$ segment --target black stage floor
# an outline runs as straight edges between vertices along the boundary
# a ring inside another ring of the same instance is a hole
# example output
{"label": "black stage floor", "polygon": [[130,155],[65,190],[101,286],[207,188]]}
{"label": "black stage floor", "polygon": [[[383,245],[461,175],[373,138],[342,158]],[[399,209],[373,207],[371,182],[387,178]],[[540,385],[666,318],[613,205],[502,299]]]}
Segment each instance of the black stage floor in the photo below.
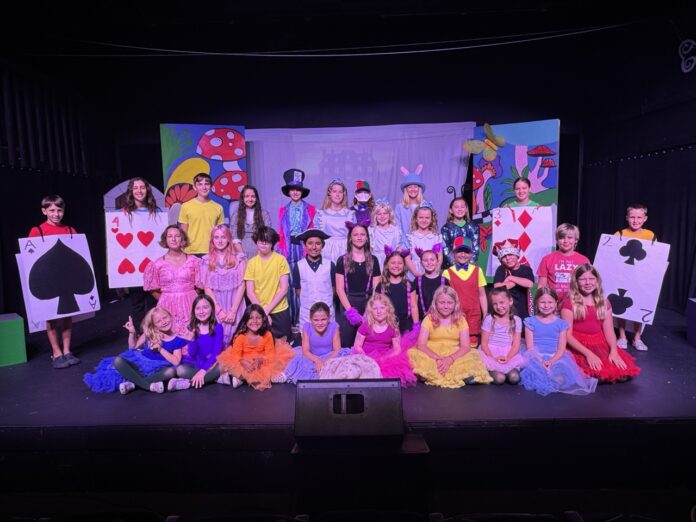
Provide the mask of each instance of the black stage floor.
{"label": "black stage floor", "polygon": [[[108,304],[95,319],[74,325],[74,350],[83,363],[65,370],[52,370],[45,333],[28,336],[29,363],[0,369],[0,459],[4,477],[14,476],[7,491],[15,499],[29,491],[136,491],[123,483],[149,469],[174,469],[182,481],[167,481],[166,492],[240,493],[242,504],[258,494],[268,503],[269,491],[298,500],[293,491],[308,487],[307,468],[346,485],[353,476],[361,479],[382,458],[396,458],[386,480],[396,480],[402,493],[412,487],[425,495],[407,497],[422,509],[456,507],[466,491],[478,490],[477,499],[489,498],[482,492],[509,491],[507,499],[518,498],[522,490],[591,491],[596,500],[604,489],[607,503],[622,497],[605,491],[649,491],[653,493],[631,495],[632,502],[662,499],[667,504],[696,502],[694,473],[696,429],[696,348],[686,343],[686,324],[684,316],[662,309],[644,337],[651,350],[642,353],[631,350],[643,372],[630,383],[600,386],[595,394],[583,398],[557,394],[543,398],[518,386],[469,386],[455,391],[421,385],[403,391],[403,411],[408,433],[422,437],[430,451],[407,456],[341,454],[340,449],[298,466],[304,456],[292,456],[295,386],[284,383],[264,392],[218,385],[161,395],[138,391],[128,395],[91,393],[82,382],[82,375],[93,368],[102,357],[118,353],[125,346],[126,332],[120,327],[128,313],[127,301]],[[138,481],[138,491],[164,492],[160,482]],[[691,471],[686,479],[679,478],[683,469]],[[415,474],[421,482],[409,482]]]}

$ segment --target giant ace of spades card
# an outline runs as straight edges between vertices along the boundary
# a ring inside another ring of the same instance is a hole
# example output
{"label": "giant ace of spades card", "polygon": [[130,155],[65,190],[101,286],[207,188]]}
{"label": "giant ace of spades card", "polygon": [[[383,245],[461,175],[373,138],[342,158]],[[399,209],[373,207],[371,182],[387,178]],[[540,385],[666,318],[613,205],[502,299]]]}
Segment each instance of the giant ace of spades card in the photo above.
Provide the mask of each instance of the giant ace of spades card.
{"label": "giant ace of spades card", "polygon": [[[521,264],[527,264],[535,271],[543,257],[552,251],[554,244],[554,218],[553,207],[545,206],[528,206],[524,207],[510,207],[496,208],[491,211],[493,243],[501,242],[507,239],[514,239],[518,240],[521,252],[520,257]],[[497,257],[490,255],[486,275],[493,276],[500,263]]]}
{"label": "giant ace of spades card", "polygon": [[600,239],[594,263],[601,277],[604,294],[611,303],[614,316],[645,324],[653,323],[662,282],[668,266],[669,244],[611,235],[603,234]]}
{"label": "giant ace of spades card", "polygon": [[143,274],[148,264],[166,252],[159,244],[160,236],[168,224],[168,212],[134,212],[129,215],[121,211],[106,212],[107,260],[109,284],[109,288],[119,288],[143,286]]}
{"label": "giant ace of spades card", "polygon": [[100,309],[100,305],[88,243],[84,234],[72,234],[25,238],[19,239],[20,252],[17,256],[21,282],[28,316],[35,322],[43,321],[92,312]]}

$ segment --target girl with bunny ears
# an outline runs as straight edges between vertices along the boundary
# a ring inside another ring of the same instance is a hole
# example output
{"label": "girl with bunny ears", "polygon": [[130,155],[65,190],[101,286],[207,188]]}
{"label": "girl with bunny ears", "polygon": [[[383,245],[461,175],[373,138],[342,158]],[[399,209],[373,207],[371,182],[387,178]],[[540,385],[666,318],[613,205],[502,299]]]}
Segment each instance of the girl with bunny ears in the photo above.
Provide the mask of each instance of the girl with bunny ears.
{"label": "girl with bunny ears", "polygon": [[394,210],[396,215],[397,222],[404,238],[405,238],[410,231],[410,226],[413,212],[420,204],[424,202],[424,192],[426,187],[420,175],[424,166],[420,163],[412,173],[405,166],[401,166],[400,169],[404,176],[400,186],[403,196],[401,203],[396,205]]}

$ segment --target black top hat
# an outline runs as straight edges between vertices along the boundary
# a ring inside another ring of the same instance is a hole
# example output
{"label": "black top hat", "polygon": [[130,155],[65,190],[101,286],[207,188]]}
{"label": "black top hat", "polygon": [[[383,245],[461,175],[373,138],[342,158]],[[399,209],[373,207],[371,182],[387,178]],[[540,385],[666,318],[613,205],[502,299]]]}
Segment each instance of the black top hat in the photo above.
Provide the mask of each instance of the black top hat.
{"label": "black top hat", "polygon": [[305,175],[304,171],[297,169],[289,169],[284,172],[283,176],[286,184],[280,189],[286,197],[289,195],[289,190],[294,189],[301,190],[303,199],[310,193],[309,189],[303,186]]}

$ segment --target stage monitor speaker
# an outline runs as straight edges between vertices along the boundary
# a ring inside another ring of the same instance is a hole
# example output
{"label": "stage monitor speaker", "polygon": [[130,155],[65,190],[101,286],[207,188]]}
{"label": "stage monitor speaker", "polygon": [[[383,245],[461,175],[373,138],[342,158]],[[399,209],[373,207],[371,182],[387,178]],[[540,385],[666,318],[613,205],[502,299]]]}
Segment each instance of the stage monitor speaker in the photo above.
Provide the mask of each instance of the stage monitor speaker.
{"label": "stage monitor speaker", "polygon": [[298,381],[297,386],[294,433],[299,449],[333,449],[337,450],[353,448],[384,447],[400,448],[404,435],[404,426],[402,405],[401,388],[399,379],[366,379],[362,380],[330,380]]}

